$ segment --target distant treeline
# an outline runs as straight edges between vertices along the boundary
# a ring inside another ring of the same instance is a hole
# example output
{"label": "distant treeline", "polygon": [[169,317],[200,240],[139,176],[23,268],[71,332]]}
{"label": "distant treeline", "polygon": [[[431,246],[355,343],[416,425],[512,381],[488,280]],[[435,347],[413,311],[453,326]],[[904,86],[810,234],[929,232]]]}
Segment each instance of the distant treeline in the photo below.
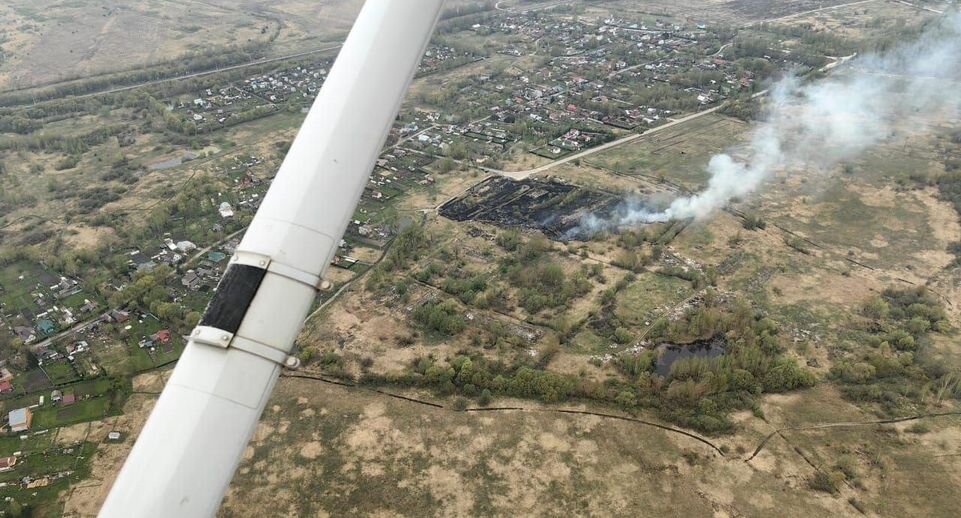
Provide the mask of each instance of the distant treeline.
{"label": "distant treeline", "polygon": [[212,49],[171,60],[148,68],[129,71],[121,73],[105,75],[35,90],[12,92],[0,95],[0,106],[11,106],[31,104],[61,97],[83,95],[144,82],[174,78],[180,76],[218,69],[263,58],[269,43],[258,42],[242,46],[224,49]]}
{"label": "distant treeline", "polygon": [[72,117],[76,115],[85,113],[90,114],[96,113],[104,107],[112,107],[118,105],[130,106],[128,98],[122,97],[103,96],[99,98],[91,97],[80,99],[71,98],[47,102],[40,105],[22,108],[0,108],[0,133],[12,133],[27,135],[39,130],[47,123]]}
{"label": "distant treeline", "polygon": [[114,125],[99,128],[82,135],[69,137],[42,134],[4,139],[0,139],[0,150],[10,150],[19,151],[23,150],[36,151],[57,151],[69,154],[82,154],[94,146],[101,144],[111,137],[116,136],[128,130],[128,125]]}
{"label": "distant treeline", "polygon": [[440,16],[440,20],[446,20],[463,16],[466,16],[483,12],[490,11],[495,9],[496,2],[492,0],[487,0],[482,2],[459,6],[449,7],[445,9]]}

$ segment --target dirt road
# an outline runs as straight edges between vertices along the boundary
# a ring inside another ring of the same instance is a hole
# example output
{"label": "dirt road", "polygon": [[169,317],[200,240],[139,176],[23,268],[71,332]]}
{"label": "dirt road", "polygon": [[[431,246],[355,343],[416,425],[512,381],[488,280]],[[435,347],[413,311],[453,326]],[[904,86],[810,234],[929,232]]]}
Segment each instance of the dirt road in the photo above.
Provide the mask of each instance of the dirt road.
{"label": "dirt road", "polygon": [[[622,138],[581,152],[536,168],[523,171],[506,171],[484,167],[479,168],[485,171],[518,180],[526,179],[532,175],[544,172],[561,165],[619,146],[630,143],[647,136],[713,113],[725,105],[722,104],[713,108],[696,113],[646,131],[642,133],[630,135]],[[821,68],[822,72],[830,70],[854,58],[856,54],[844,57],[834,58],[833,62]],[[766,89],[752,95],[752,99],[764,96],[770,91]]]}
{"label": "dirt road", "polygon": [[544,172],[560,165],[568,163],[591,155],[600,152],[635,141],[644,137],[715,112],[722,106],[717,106],[668,123],[646,131],[642,133],[630,135],[614,141],[595,147],[539,167],[523,171],[505,171],[484,167],[480,167],[484,171],[508,177],[517,180],[523,180],[532,175]]}

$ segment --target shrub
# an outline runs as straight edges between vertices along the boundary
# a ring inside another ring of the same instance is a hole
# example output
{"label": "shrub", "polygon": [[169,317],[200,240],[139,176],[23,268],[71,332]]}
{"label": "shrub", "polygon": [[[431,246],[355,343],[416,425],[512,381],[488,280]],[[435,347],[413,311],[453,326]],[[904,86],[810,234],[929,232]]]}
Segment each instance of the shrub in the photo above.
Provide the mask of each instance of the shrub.
{"label": "shrub", "polygon": [[418,225],[410,225],[396,236],[391,244],[390,249],[383,261],[384,268],[389,271],[396,270],[406,267],[409,263],[417,259],[420,255],[428,246],[429,240],[424,229]]}
{"label": "shrub", "polygon": [[468,278],[462,278],[450,277],[444,283],[443,290],[457,297],[466,304],[470,304],[474,302],[477,295],[487,289],[487,281],[485,275],[475,275]]}
{"label": "shrub", "polygon": [[913,424],[905,430],[909,433],[916,434],[925,434],[930,432],[930,428],[926,424],[919,422]]}
{"label": "shrub", "polygon": [[843,455],[839,458],[835,468],[841,473],[842,473],[847,480],[853,482],[857,480],[859,476],[855,460],[851,457],[847,455]]}
{"label": "shrub", "polygon": [[455,303],[450,300],[442,302],[430,301],[416,308],[413,313],[413,320],[426,330],[449,336],[457,335],[465,329],[466,323]]}
{"label": "shrub", "polygon": [[635,250],[624,250],[612,261],[612,265],[635,272],[639,272],[643,271],[644,267],[648,260],[643,254]]}
{"label": "shrub", "polygon": [[498,233],[496,240],[497,244],[506,250],[512,252],[517,250],[520,245],[521,241],[519,232],[515,229],[509,229]]}
{"label": "shrub", "polygon": [[493,397],[491,391],[485,387],[482,391],[478,400],[478,404],[484,407],[489,406],[491,402]]}
{"label": "shrub", "polygon": [[75,168],[79,164],[80,158],[79,156],[75,156],[71,155],[73,156],[68,156],[60,160],[53,166],[56,171],[61,171]]}
{"label": "shrub", "polygon": [[760,229],[762,230],[766,228],[766,222],[759,216],[752,214],[746,214],[743,221],[742,225],[745,229],[749,230],[753,230]]}
{"label": "shrub", "polygon": [[873,296],[864,305],[861,312],[866,316],[873,319],[878,320],[887,318],[890,312],[890,306],[881,296]]}
{"label": "shrub", "polygon": [[803,239],[796,237],[785,240],[785,244],[789,247],[803,254],[807,255],[811,255],[811,253],[807,246],[806,242]]}
{"label": "shrub", "polygon": [[848,499],[849,504],[862,514],[867,514],[867,509],[865,504],[861,501],[854,497]]}
{"label": "shrub", "polygon": [[566,275],[560,265],[548,262],[514,268],[510,275],[512,281],[519,289],[517,296],[520,306],[532,314],[537,313],[544,309],[557,307],[565,305],[571,300],[581,296],[590,291],[592,285],[583,272],[578,272],[572,275]]}
{"label": "shrub", "polygon": [[827,473],[819,471],[808,481],[809,488],[815,491],[819,491],[834,494],[838,493],[838,488],[832,477]]}
{"label": "shrub", "polygon": [[614,337],[615,341],[620,344],[627,344],[633,340],[633,336],[631,332],[627,329],[622,327],[615,328]]}

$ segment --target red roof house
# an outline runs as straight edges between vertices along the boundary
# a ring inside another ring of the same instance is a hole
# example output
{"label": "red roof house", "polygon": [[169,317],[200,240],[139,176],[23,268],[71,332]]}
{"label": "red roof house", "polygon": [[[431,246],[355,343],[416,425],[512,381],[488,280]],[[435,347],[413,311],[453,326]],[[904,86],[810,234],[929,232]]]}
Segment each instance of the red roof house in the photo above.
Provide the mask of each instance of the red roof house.
{"label": "red roof house", "polygon": [[171,338],[171,331],[164,329],[157,332],[151,335],[151,339],[155,342],[168,343]]}

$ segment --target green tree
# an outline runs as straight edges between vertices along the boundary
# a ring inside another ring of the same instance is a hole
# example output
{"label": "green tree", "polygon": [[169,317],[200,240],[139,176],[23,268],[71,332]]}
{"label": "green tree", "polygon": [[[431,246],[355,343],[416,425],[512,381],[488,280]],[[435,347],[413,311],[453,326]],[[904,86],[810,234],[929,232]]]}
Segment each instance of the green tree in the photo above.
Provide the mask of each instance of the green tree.
{"label": "green tree", "polygon": [[492,400],[492,392],[486,388],[482,390],[482,391],[478,400],[478,404],[484,407],[489,406]]}
{"label": "green tree", "polygon": [[437,161],[436,165],[438,172],[442,174],[447,173],[455,169],[457,165],[455,161],[450,157],[445,157]]}
{"label": "green tree", "polygon": [[455,160],[462,160],[467,158],[468,152],[466,145],[462,142],[457,141],[450,145],[447,151],[448,157]]}

